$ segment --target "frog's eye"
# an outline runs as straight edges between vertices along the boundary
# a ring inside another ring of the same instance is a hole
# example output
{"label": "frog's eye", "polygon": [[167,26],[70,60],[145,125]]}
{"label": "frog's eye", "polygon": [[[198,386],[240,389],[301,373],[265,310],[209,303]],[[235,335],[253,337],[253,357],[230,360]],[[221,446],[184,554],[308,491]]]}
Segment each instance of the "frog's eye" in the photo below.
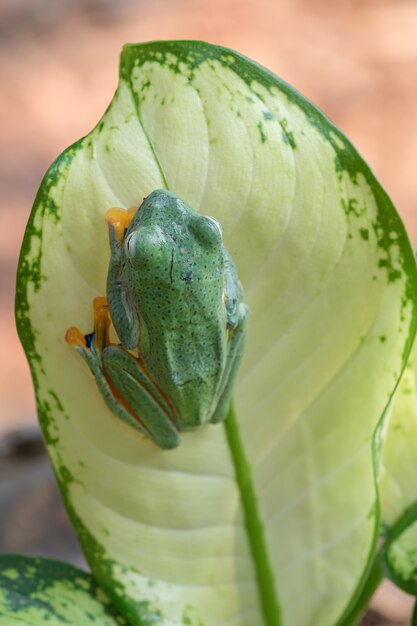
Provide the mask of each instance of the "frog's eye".
{"label": "frog's eye", "polygon": [[189,227],[191,232],[202,245],[220,245],[222,240],[222,230],[220,224],[214,218],[199,215],[192,218],[190,221]]}
{"label": "frog's eye", "polygon": [[136,231],[130,234],[129,234],[124,243],[124,251],[126,256],[130,259],[132,259],[135,255],[137,238],[138,236],[138,232]]}
{"label": "frog's eye", "polygon": [[219,232],[221,238],[222,236],[222,228],[220,224],[216,219],[212,217],[206,216],[206,219],[210,221],[217,229]]}

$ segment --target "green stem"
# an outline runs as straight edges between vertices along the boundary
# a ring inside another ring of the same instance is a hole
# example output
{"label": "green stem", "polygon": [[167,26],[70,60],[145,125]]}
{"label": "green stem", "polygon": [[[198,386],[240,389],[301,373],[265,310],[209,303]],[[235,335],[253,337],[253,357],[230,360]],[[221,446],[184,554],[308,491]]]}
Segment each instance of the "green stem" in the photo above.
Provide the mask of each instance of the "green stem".
{"label": "green stem", "polygon": [[261,519],[251,473],[251,468],[246,456],[233,407],[232,405],[225,421],[225,428],[231,453],[235,468],[236,479],[240,492],[248,537],[257,576],[258,589],[265,622],[265,626],[282,626],[281,613],[276,590],[274,575],[269,559],[265,536],[265,530]]}

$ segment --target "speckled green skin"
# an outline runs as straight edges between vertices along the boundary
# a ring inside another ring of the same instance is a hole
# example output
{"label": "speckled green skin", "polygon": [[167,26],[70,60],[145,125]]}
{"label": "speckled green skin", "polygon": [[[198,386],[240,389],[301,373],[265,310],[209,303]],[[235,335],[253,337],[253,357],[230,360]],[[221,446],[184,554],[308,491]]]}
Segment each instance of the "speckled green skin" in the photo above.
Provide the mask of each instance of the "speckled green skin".
{"label": "speckled green skin", "polygon": [[[120,418],[137,427],[165,450],[179,445],[181,431],[191,430],[208,422],[216,423],[224,420],[230,405],[233,385],[245,345],[248,311],[233,261],[223,244],[220,226],[214,219],[202,216],[173,193],[165,190],[156,190],[147,197],[139,208],[125,234],[121,244],[111,223],[109,227],[111,255],[107,284],[107,295],[111,318],[121,342],[120,346],[108,346],[99,352],[92,339],[91,347],[80,350],[94,374],[98,385],[110,409]],[[143,365],[127,351],[137,348]],[[115,398],[114,389],[119,393],[126,406]]]}

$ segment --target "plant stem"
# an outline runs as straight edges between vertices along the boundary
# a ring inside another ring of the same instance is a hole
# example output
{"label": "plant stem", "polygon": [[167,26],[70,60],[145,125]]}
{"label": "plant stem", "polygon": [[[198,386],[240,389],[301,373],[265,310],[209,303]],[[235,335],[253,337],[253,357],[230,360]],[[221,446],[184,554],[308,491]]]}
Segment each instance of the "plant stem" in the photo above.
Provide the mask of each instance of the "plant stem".
{"label": "plant stem", "polygon": [[259,595],[264,617],[265,626],[282,626],[280,607],[277,594],[274,575],[270,562],[265,537],[265,530],[261,517],[252,477],[251,467],[247,459],[233,407],[233,404],[225,421],[225,427],[229,445],[235,469],[236,481],[239,487],[249,544],[252,552],[257,579]]}

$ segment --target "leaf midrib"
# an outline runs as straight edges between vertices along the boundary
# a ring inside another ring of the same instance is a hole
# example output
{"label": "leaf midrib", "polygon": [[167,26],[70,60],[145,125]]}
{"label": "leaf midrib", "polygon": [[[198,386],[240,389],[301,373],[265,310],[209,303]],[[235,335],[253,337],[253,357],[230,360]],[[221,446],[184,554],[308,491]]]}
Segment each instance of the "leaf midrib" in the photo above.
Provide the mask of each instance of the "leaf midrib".
{"label": "leaf midrib", "polygon": [[128,87],[131,94],[136,114],[138,120],[152,154],[160,174],[163,184],[164,188],[170,192],[170,189],[164,169],[158,155],[156,148],[151,139],[143,123],[140,108],[140,104],[138,96],[133,86],[131,78],[128,79],[127,82]]}

